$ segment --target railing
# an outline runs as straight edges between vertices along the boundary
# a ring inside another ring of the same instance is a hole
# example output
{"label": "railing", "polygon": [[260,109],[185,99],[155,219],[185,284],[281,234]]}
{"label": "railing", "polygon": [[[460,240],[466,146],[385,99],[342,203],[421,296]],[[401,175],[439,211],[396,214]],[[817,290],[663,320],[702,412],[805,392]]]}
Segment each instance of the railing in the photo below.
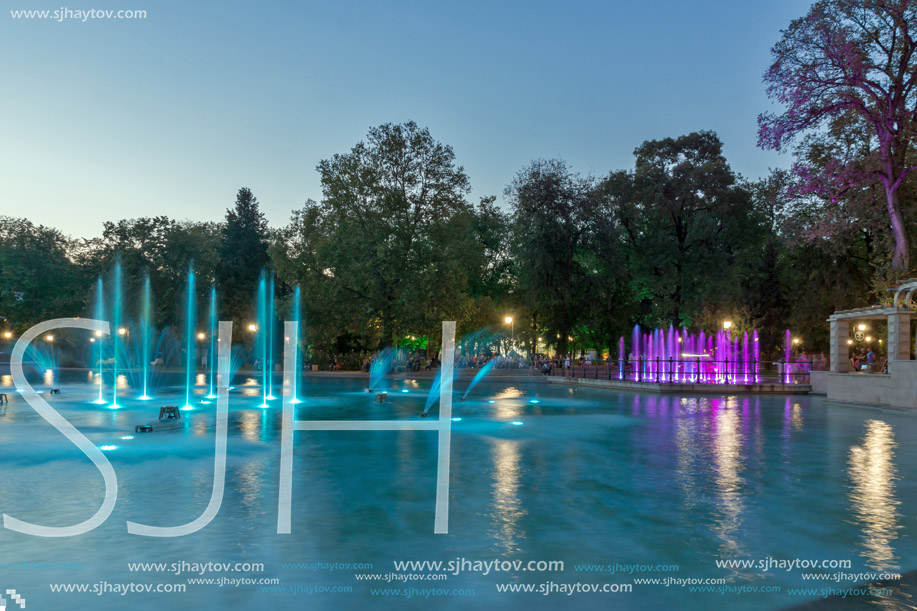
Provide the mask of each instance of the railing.
{"label": "railing", "polygon": [[687,360],[655,358],[657,359],[611,360],[602,365],[587,365],[555,366],[549,374],[554,376],[652,383],[709,384],[808,384],[813,361],[801,361],[788,363],[759,361],[694,359]]}

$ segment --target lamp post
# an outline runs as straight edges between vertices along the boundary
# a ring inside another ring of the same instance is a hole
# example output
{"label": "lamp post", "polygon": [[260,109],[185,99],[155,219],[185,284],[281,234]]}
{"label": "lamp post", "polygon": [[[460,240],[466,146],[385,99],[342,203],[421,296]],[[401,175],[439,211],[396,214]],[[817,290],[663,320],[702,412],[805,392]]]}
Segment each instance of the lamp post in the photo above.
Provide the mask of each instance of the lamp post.
{"label": "lamp post", "polygon": [[507,324],[511,325],[511,346],[514,346],[514,320],[512,316],[507,315],[504,319],[505,324]]}

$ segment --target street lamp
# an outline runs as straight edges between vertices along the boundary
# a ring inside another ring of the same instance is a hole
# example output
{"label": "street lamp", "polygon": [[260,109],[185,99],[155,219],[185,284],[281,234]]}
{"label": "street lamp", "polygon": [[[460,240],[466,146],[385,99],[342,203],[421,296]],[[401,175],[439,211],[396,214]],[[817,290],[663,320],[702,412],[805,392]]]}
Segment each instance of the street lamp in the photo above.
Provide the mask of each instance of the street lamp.
{"label": "street lamp", "polygon": [[248,330],[251,332],[253,332],[257,331],[257,325],[253,324],[249,324],[248,326]]}
{"label": "street lamp", "polygon": [[127,329],[123,327],[122,327],[118,329],[118,334],[123,336],[124,335],[127,333]]}
{"label": "street lamp", "polygon": [[199,332],[197,335],[197,339],[200,340],[204,340],[206,336],[205,335],[203,332]]}
{"label": "street lamp", "polygon": [[9,331],[5,331],[7,332],[4,332],[4,338],[7,339],[11,339],[13,334]]}
{"label": "street lamp", "polygon": [[731,321],[727,320],[723,322],[723,328],[728,331],[732,326],[733,324]]}

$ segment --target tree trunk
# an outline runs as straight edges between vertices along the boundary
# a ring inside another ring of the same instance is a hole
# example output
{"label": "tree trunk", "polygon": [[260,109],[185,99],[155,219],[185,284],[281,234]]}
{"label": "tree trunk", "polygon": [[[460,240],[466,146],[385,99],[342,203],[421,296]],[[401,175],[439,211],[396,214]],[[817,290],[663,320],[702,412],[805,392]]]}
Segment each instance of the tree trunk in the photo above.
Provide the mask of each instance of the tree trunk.
{"label": "tree trunk", "polygon": [[889,215],[894,242],[894,250],[892,262],[892,270],[896,276],[906,276],[910,270],[908,238],[903,218],[901,214],[898,199],[898,186],[890,187],[886,186],[886,195]]}

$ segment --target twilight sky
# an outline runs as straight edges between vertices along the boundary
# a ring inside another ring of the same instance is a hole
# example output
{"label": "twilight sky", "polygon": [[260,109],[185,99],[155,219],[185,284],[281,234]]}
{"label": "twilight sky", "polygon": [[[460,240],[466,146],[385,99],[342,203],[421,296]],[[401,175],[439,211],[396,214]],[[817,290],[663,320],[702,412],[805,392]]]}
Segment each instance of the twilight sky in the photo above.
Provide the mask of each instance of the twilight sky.
{"label": "twilight sky", "polygon": [[[474,203],[480,196],[501,194],[515,172],[535,157],[562,157],[578,172],[600,176],[613,169],[632,167],[632,152],[642,141],[707,129],[718,131],[733,169],[752,179],[766,174],[768,167],[788,166],[789,158],[756,149],[756,115],[770,107],[760,79],[781,29],[808,10],[809,0],[738,2],[734,0],[610,0],[590,2],[368,1],[335,0],[279,3],[148,0],[74,0],[74,4],[36,0],[4,0],[0,20],[0,185],[0,214],[22,216],[82,238],[101,234],[102,221],[163,214],[179,219],[220,220],[242,186],[252,188],[273,227],[287,223],[290,211],[321,192],[315,164],[363,139],[370,126],[413,119],[453,149],[472,180]],[[146,9],[146,20],[13,20],[10,9],[61,9]]]}

